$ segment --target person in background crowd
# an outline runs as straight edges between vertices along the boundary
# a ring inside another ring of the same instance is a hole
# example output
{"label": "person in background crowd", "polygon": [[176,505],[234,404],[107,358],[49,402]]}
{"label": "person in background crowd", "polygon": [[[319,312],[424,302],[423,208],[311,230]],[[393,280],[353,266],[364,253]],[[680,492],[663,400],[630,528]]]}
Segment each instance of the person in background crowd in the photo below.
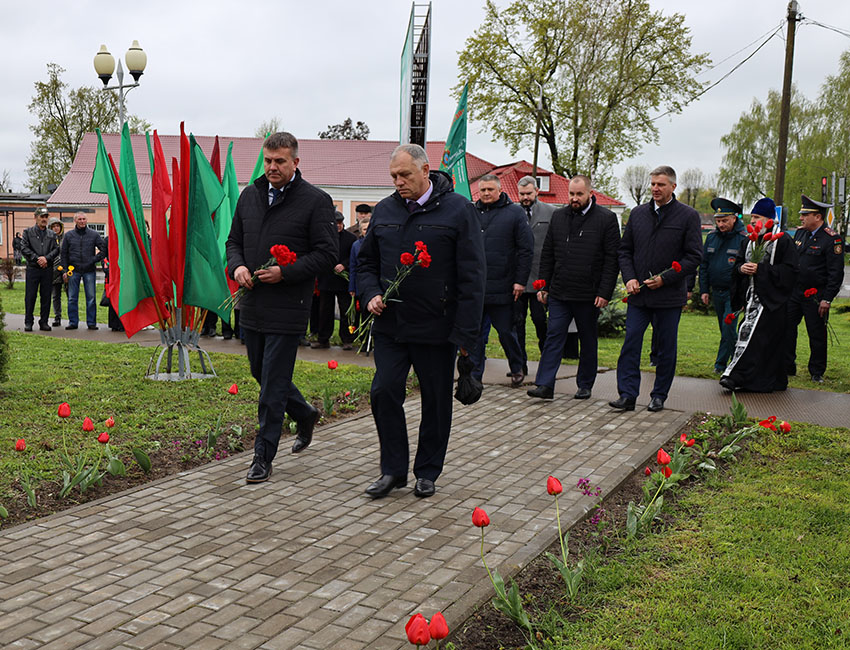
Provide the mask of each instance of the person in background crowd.
{"label": "person in background crowd", "polygon": [[[78,301],[80,282],[83,282],[86,300],[86,322],[89,330],[97,330],[96,295],[96,266],[107,254],[106,245],[101,235],[87,225],[87,215],[81,211],[74,215],[75,227],[63,236],[61,251],[61,261],[65,271],[65,279],[68,283],[68,315],[69,325],[64,329],[71,330],[77,329],[79,321]],[[73,273],[69,272],[70,265],[74,267]]]}
{"label": "person in background crowd", "polygon": [[22,241],[21,232],[16,232],[13,241],[13,254],[15,265],[20,265],[22,261]]}
{"label": "person in background crowd", "polygon": [[[62,292],[67,292],[67,285],[64,280],[60,257],[58,256],[54,259],[53,266],[52,297],[52,302],[54,313],[54,319],[52,326],[57,327],[61,325],[62,307]],[[57,243],[61,249],[64,227],[61,221],[58,217],[50,217],[48,221],[48,226],[54,233],[57,239]]]}
{"label": "person in background crowd", "polygon": [[[371,219],[371,206],[369,211],[364,217],[359,220],[360,232],[359,238],[354,243],[351,249],[349,265],[349,293],[352,299],[358,303],[360,294],[357,281],[358,260],[357,260],[362,243],[368,229]],[[354,309],[354,320],[350,325],[356,329],[360,326],[362,314],[361,309]]]}
{"label": "person in background crowd", "polygon": [[318,281],[320,295],[319,300],[320,308],[318,340],[311,345],[312,348],[329,348],[335,321],[334,312],[335,302],[339,310],[339,333],[343,350],[351,350],[354,336],[350,331],[347,313],[350,305],[351,297],[348,291],[350,276],[346,278],[344,274],[348,274],[352,247],[356,239],[355,235],[344,229],[344,216],[338,210],[335,214],[336,227],[338,232],[338,254],[335,267],[319,276]]}
{"label": "person in background crowd", "polygon": [[39,330],[44,331],[52,331],[48,324],[54,261],[59,254],[59,250],[55,233],[47,228],[49,212],[46,207],[39,207],[34,211],[35,225],[25,230],[22,237],[21,252],[26,263],[25,308],[25,331],[29,332],[33,330],[36,296],[40,296],[40,307]]}

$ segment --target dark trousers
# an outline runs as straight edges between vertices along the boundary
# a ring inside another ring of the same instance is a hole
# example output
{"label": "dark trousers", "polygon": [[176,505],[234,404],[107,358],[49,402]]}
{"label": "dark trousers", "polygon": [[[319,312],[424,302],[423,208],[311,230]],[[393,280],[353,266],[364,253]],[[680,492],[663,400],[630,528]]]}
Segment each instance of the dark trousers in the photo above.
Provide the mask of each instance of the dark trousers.
{"label": "dark trousers", "polygon": [[733,313],[730,300],[730,290],[712,287],[711,293],[721,335],[721,338],[715,363],[715,371],[722,372],[726,367],[733,352],[737,339],[737,318],[731,324],[726,324],[724,320],[727,314]]}
{"label": "dark trousers", "polygon": [[598,352],[597,320],[599,311],[594,305],[593,301],[563,301],[549,296],[549,322],[546,343],[543,349],[535,381],[536,385],[554,388],[556,375],[559,368],[567,336],[567,330],[571,321],[575,319],[580,341],[580,352],[578,370],[576,379],[577,387],[591,389],[594,384],[597,372]]}
{"label": "dark trousers", "polygon": [[640,364],[644,333],[648,326],[652,323],[656,340],[656,376],[651,397],[666,400],[675,375],[677,356],[677,344],[678,326],[681,314],[681,307],[663,308],[654,309],[639,307],[629,304],[627,310],[625,338],[617,364],[617,375],[618,391],[621,396],[629,398],[637,398],[640,392]]}
{"label": "dark trousers", "polygon": [[537,334],[539,351],[543,351],[547,333],[547,321],[546,308],[537,298],[537,293],[522,293],[514,305],[515,329],[522,356],[523,367],[527,368],[526,333],[527,314],[530,309],[532,322]]}
{"label": "dark trousers", "polygon": [[450,343],[435,345],[401,342],[381,333],[374,333],[375,373],[371,387],[371,407],[380,443],[380,459],[381,473],[394,476],[407,476],[409,465],[408,433],[403,405],[406,393],[406,382],[411,364],[419,380],[421,397],[421,418],[413,472],[417,478],[436,480],[442,471],[451,430],[454,369],[456,346]]}
{"label": "dark trousers", "polygon": [[54,314],[54,322],[58,325],[62,316],[62,295],[63,289],[67,291],[66,286],[63,282],[52,284],[52,302]]}
{"label": "dark trousers", "polygon": [[786,369],[789,375],[796,375],[796,357],[797,335],[799,323],[804,318],[808,335],[810,352],[808,363],[808,371],[813,376],[821,376],[825,373],[827,364],[827,329],[826,320],[818,314],[819,302],[812,299],[794,295],[787,303],[787,320],[785,361]]}
{"label": "dark trousers", "polygon": [[292,381],[294,367],[300,336],[288,334],[267,334],[243,328],[243,333],[252,375],[258,381],[260,388],[258,407],[258,417],[259,429],[255,439],[255,453],[270,463],[276,455],[285,413],[297,422],[306,420],[312,414],[312,409]]}
{"label": "dark trousers", "polygon": [[28,265],[26,269],[25,280],[25,325],[30,326],[34,325],[34,312],[37,294],[40,298],[40,310],[39,325],[48,325],[50,309],[53,274],[53,266],[49,265],[44,269]]}
{"label": "dark trousers", "polygon": [[333,333],[335,320],[334,315],[334,305],[338,303],[340,316],[339,323],[339,337],[344,344],[353,342],[354,336],[349,330],[349,322],[346,315],[351,303],[351,297],[348,291],[331,291],[321,290],[319,298],[319,317],[318,340],[323,343],[329,341]]}
{"label": "dark trousers", "polygon": [[[492,325],[497,331],[500,343],[507,357],[511,373],[521,373],[523,364],[522,359],[522,354],[519,343],[513,329],[513,303],[504,304],[484,304],[481,328],[488,317]],[[474,364],[473,376],[480,380],[483,376],[486,357],[485,351],[486,337],[480,336],[476,350],[470,350],[469,355]]]}

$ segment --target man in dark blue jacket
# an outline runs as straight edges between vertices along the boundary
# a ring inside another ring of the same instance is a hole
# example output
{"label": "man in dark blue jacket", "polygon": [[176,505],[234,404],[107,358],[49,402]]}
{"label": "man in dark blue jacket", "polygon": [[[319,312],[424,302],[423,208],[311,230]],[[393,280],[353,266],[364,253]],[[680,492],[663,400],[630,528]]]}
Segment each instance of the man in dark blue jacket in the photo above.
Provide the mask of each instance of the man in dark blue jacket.
{"label": "man in dark blue jacket", "polygon": [[[397,191],[376,206],[359,254],[357,280],[361,303],[374,318],[373,333],[376,372],[371,387],[371,406],[379,438],[381,476],[366,489],[366,494],[378,499],[406,485],[409,464],[408,435],[404,409],[407,377],[412,364],[420,383],[422,414],[413,471],[416,478],[415,496],[430,497],[435,493],[435,482],[442,470],[451,429],[453,373],[458,346],[464,352],[476,344],[482,309],[485,278],[485,262],[483,242],[474,205],[453,190],[451,178],[443,172],[431,172],[423,147],[411,144],[398,146],[390,159],[390,173]],[[424,244],[432,261],[428,266],[417,265],[401,284],[396,295],[385,303],[383,299],[389,283],[396,277],[402,254],[410,255]]]}
{"label": "man in dark blue jacket", "polygon": [[681,309],[687,301],[686,277],[694,274],[703,257],[700,219],[697,211],[675,199],[676,173],[670,166],[660,166],[650,173],[652,201],[633,209],[624,231],[618,253],[620,269],[629,295],[625,338],[617,364],[618,399],[609,403],[614,409],[633,411],[640,391],[640,361],[644,332],[651,322],[657,333],[656,375],[648,411],[662,411],[675,375],[677,352],[677,335]]}
{"label": "man in dark blue jacket", "polygon": [[[524,292],[531,271],[534,249],[534,237],[525,212],[519,205],[513,203],[501,189],[499,177],[493,174],[485,174],[478,181],[479,199],[475,205],[479,213],[480,228],[483,235],[486,260],[486,285],[482,321],[482,325],[489,321],[498,333],[499,340],[508,360],[513,388],[521,386],[525,377],[521,345],[513,329],[514,304]],[[487,331],[482,326],[482,334],[475,349],[469,352],[474,364],[473,376],[480,380],[484,374]]]}
{"label": "man in dark blue jacket", "polygon": [[[291,133],[277,132],[265,139],[263,146],[264,174],[243,190],[238,200],[230,233],[226,245],[228,268],[234,280],[249,290],[240,303],[240,321],[252,374],[260,386],[258,409],[259,430],[255,439],[253,460],[246,477],[248,484],[267,481],[272,471],[272,462],[277,452],[285,412],[297,423],[296,438],[291,451],[298,454],[309,445],[319,413],[303,396],[292,381],[294,365],[299,342],[306,330],[315,278],[336,264],[338,253],[338,237],[334,223],[334,208],[330,196],[303,179],[298,168],[298,141]],[[268,260],[273,245],[285,245],[298,256],[295,262],[286,266],[275,265],[260,269]]]}
{"label": "man in dark blue jacket", "polygon": [[720,330],[721,338],[714,368],[715,374],[722,374],[732,354],[737,338],[737,317],[728,324],[725,320],[727,315],[733,313],[730,298],[730,291],[732,284],[732,272],[740,245],[746,240],[746,231],[743,223],[737,216],[742,213],[742,206],[723,198],[718,197],[711,200],[716,228],[707,235],[704,245],[703,259],[699,271],[699,281],[702,303],[707,305],[712,298]]}
{"label": "man in dark blue jacket", "polygon": [[61,264],[64,269],[64,278],[68,285],[68,315],[69,325],[64,329],[71,330],[77,329],[79,321],[78,302],[80,283],[82,279],[86,298],[86,322],[89,330],[97,330],[96,297],[96,267],[107,255],[106,245],[101,235],[87,225],[87,215],[81,211],[74,215],[75,228],[63,236],[61,250]]}

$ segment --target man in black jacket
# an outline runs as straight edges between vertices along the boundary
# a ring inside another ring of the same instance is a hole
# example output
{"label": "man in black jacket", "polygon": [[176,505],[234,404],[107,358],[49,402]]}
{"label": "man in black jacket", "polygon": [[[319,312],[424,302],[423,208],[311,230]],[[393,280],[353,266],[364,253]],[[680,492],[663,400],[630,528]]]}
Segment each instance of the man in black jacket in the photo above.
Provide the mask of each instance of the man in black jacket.
{"label": "man in black jacket", "polygon": [[676,173],[670,166],[660,166],[650,173],[652,201],[633,209],[624,230],[618,253],[619,263],[628,294],[628,304],[625,338],[617,365],[617,381],[620,398],[609,403],[614,409],[633,411],[640,391],[640,360],[644,332],[651,322],[657,333],[656,375],[648,411],[662,411],[675,375],[677,352],[677,335],[681,309],[687,301],[686,279],[695,273],[702,258],[702,243],[700,219],[697,211],[675,199]]}
{"label": "man in black jacket", "polygon": [[513,387],[520,387],[525,377],[522,351],[516,334],[513,330],[514,304],[524,292],[530,274],[533,257],[534,238],[525,211],[516,204],[512,203],[505,193],[501,191],[500,179],[495,174],[484,174],[478,182],[479,198],[475,205],[479,213],[480,228],[483,235],[487,269],[481,333],[478,344],[469,354],[474,364],[473,376],[480,380],[484,372],[486,356],[485,347],[489,326],[485,325],[489,321],[497,331],[500,343],[507,357]]}
{"label": "man in black jacket", "polygon": [[65,280],[68,284],[68,324],[65,329],[70,330],[77,329],[79,321],[78,304],[80,281],[82,280],[86,298],[86,317],[88,330],[97,330],[96,277],[96,267],[106,256],[106,245],[100,234],[87,226],[87,214],[79,212],[74,215],[75,228],[62,237],[61,259]]}
{"label": "man in black jacket", "polygon": [[[435,482],[442,470],[451,429],[453,373],[458,346],[463,354],[477,342],[485,282],[485,262],[483,242],[474,205],[453,191],[452,179],[444,172],[431,172],[423,147],[411,144],[398,146],[390,159],[390,173],[397,191],[376,205],[369,228],[359,251],[357,281],[361,302],[374,317],[373,333],[376,370],[371,389],[371,406],[380,442],[381,476],[365,490],[371,498],[380,498],[406,485],[409,462],[408,435],[404,409],[407,376],[412,365],[420,384],[422,411],[417,449],[413,470],[416,479],[415,496],[430,497],[435,493]],[[401,256],[416,252],[424,244],[432,263],[416,266],[399,287],[398,294],[385,304],[383,297],[401,262]]]}
{"label": "man in black jacket", "polygon": [[335,214],[336,227],[338,231],[338,255],[335,266],[318,277],[319,301],[319,318],[318,341],[312,343],[311,348],[329,348],[335,322],[334,313],[335,302],[339,308],[339,333],[342,344],[343,350],[351,350],[354,336],[349,330],[349,322],[346,314],[351,304],[351,297],[348,291],[349,285],[348,279],[340,274],[349,272],[351,248],[357,237],[344,228],[344,216],[338,210]]}
{"label": "man in black jacket", "polygon": [[[334,209],[330,196],[303,179],[298,168],[298,142],[292,134],[280,131],[269,136],[263,144],[264,174],[243,190],[238,201],[226,247],[228,267],[234,280],[249,290],[240,303],[240,320],[252,374],[260,385],[258,409],[259,430],[255,439],[254,456],[246,478],[248,483],[266,482],[272,471],[271,464],[277,452],[284,413],[288,414],[297,424],[297,436],[291,450],[297,454],[310,444],[314,427],[319,415],[317,410],[306,401],[292,381],[293,369],[299,342],[306,330],[314,278],[332,267],[337,258],[337,236],[334,225]],[[271,246],[285,245],[298,256],[295,262],[285,266],[276,265],[260,269],[269,259]]]}
{"label": "man in black jacket", "polygon": [[598,205],[592,194],[591,180],[586,176],[574,175],[569,184],[569,206],[554,211],[543,246],[540,261],[540,279],[546,283],[538,293],[541,302],[549,305],[549,327],[535,382],[536,387],[528,391],[529,396],[549,399],[553,397],[556,374],[559,368],[570,322],[575,319],[580,340],[580,357],[576,380],[577,386],[576,399],[589,399],[597,373],[598,353],[597,320],[600,309],[606,306],[610,300],[616,283],[618,267],[617,250],[619,243],[619,225],[613,212]]}
{"label": "man in black jacket", "polygon": [[40,307],[39,330],[44,331],[52,331],[48,323],[53,273],[53,261],[60,254],[55,234],[47,228],[49,212],[45,206],[35,209],[35,225],[25,230],[22,237],[21,252],[26,264],[25,311],[25,331],[32,331],[34,322],[34,312],[36,296],[40,295]]}

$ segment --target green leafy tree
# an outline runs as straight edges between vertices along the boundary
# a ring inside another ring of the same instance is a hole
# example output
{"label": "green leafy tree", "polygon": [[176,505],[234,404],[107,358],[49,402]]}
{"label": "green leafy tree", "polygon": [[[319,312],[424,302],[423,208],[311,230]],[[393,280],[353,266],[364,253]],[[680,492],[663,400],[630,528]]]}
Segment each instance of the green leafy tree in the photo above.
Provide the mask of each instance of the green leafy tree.
{"label": "green leafy tree", "polygon": [[647,0],[516,0],[504,9],[487,0],[483,24],[468,38],[459,58],[459,82],[454,91],[458,97],[465,82],[470,84],[469,108],[472,116],[484,122],[494,138],[503,141],[514,154],[521,146],[533,147],[539,102],[542,146],[547,149],[555,172],[568,176],[584,172],[594,178],[594,185],[612,185],[608,170],[615,163],[636,154],[643,143],[657,140],[658,131],[649,114],[660,110],[678,112],[703,87],[693,76],[710,61],[706,55],[691,53],[691,37],[682,15],[652,11]]}
{"label": "green leafy tree", "polygon": [[365,122],[359,121],[354,124],[349,116],[342,123],[335,125],[328,125],[327,130],[318,132],[319,139],[330,140],[367,140],[370,133],[370,129]]}
{"label": "green leafy tree", "polygon": [[[47,81],[35,81],[35,93],[28,107],[37,120],[36,124],[29,126],[35,137],[31,145],[31,151],[27,164],[30,189],[34,191],[44,190],[48,185],[60,183],[70,168],[85,133],[97,129],[115,132],[119,130],[118,101],[116,93],[102,91],[89,86],[72,89],[60,78],[65,69],[54,63],[49,63]],[[150,124],[131,114],[127,119],[131,132],[138,133],[150,129]]]}

